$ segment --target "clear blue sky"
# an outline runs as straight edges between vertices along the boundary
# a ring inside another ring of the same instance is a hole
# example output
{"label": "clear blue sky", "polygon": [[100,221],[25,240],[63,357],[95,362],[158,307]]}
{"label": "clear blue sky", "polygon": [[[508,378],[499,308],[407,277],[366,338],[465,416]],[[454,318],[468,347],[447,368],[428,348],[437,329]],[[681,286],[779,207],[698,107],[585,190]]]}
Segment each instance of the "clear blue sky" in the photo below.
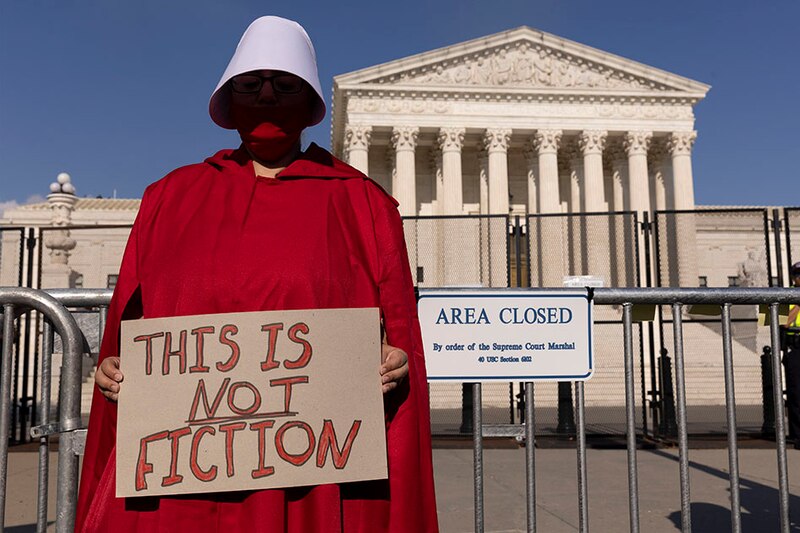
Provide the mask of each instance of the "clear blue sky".
{"label": "clear blue sky", "polygon": [[[673,2],[530,0],[363,1],[280,2],[189,0],[17,0],[0,3],[0,207],[45,194],[58,172],[69,171],[80,195],[139,197],[146,185],[177,166],[199,161],[221,148],[238,146],[237,134],[217,128],[207,115],[207,101],[246,25],[261,14],[276,14],[300,21],[315,41],[324,93],[331,95],[332,76],[519,26],[526,25],[712,85],[710,93],[695,109],[698,136],[693,157],[697,204],[709,205],[797,205],[800,102],[797,24],[800,19],[800,1],[788,0],[766,2],[678,0]],[[308,139],[329,147],[328,119],[308,132]]]}

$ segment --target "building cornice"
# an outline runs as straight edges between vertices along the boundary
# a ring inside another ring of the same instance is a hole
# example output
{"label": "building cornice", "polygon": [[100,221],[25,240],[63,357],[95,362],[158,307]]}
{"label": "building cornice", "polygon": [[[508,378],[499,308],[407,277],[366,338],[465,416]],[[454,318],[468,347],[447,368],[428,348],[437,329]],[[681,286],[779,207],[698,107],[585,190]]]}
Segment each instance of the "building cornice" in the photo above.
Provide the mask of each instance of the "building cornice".
{"label": "building cornice", "polygon": [[520,42],[524,42],[532,47],[545,48],[554,53],[557,57],[572,58],[584,63],[599,65],[678,90],[704,94],[710,89],[709,85],[632,60],[525,26],[518,28],[422,53],[351,72],[334,77],[334,85],[358,84],[369,83],[373,80],[391,81],[392,77],[435,67],[451,65],[466,57],[508,47]]}
{"label": "building cornice", "polygon": [[433,100],[488,101],[522,101],[592,103],[602,102],[623,103],[693,105],[703,98],[705,94],[680,91],[663,91],[659,92],[643,91],[608,91],[577,89],[556,89],[538,88],[534,90],[522,88],[453,87],[443,86],[421,87],[413,85],[347,84],[338,87],[339,96],[344,99],[353,97],[372,98],[403,98]]}

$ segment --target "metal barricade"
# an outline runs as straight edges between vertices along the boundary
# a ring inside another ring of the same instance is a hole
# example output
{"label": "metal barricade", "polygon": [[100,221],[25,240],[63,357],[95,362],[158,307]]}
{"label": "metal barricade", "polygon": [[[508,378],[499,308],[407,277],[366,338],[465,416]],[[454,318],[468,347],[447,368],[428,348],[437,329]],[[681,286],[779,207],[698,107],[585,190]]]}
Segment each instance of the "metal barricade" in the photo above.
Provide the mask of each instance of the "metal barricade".
{"label": "metal barricade", "polygon": [[[731,531],[741,533],[739,461],[734,390],[731,323],[731,306],[736,305],[768,305],[771,338],[772,382],[782,385],[779,336],[779,305],[800,302],[800,289],[762,288],[738,288],[730,289],[606,288],[593,290],[593,304],[622,306],[623,314],[627,468],[629,505],[629,530],[639,533],[639,497],[637,463],[637,445],[635,429],[635,405],[633,331],[633,307],[637,305],[670,305],[673,313],[674,347],[680,480],[681,532],[691,533],[690,487],[683,329],[682,316],[686,305],[719,305],[721,310],[722,336],[721,352],[724,370],[731,513]],[[475,401],[473,405],[474,520],[476,532],[484,532],[483,438],[496,436],[525,438],[527,531],[536,532],[535,442],[534,383],[525,384],[525,424],[521,426],[482,426],[480,383],[472,384]],[[789,509],[789,488],[784,417],[783,386],[773,386],[778,481],[780,532],[790,532]],[[579,532],[589,532],[586,448],[586,430],[583,382],[577,382],[575,401],[577,432],[576,446],[577,457]]]}
{"label": "metal barricade", "polygon": [[[594,305],[622,306],[627,468],[629,504],[629,530],[639,532],[639,498],[637,465],[636,396],[634,384],[633,307],[639,305],[669,305],[672,309],[680,483],[681,531],[691,532],[690,488],[682,310],[689,305],[720,305],[722,337],[721,353],[724,367],[732,532],[741,532],[736,404],[734,395],[731,322],[731,306],[758,304],[768,306],[771,338],[772,380],[777,386],[772,387],[777,458],[780,531],[789,533],[789,490],[778,323],[779,305],[800,301],[800,289],[762,288],[708,289],[630,288],[593,290]],[[31,308],[45,315],[41,385],[42,401],[38,404],[37,423],[31,434],[40,440],[39,473],[38,531],[46,530],[49,435],[59,433],[59,456],[56,530],[72,532],[77,500],[78,456],[82,451],[85,434],[80,427],[80,362],[83,346],[82,334],[66,307],[100,307],[100,330],[105,326],[105,309],[111,298],[111,290],[54,290],[49,294],[24,288],[0,288],[0,303],[4,311],[3,357],[1,370],[0,430],[8,436],[11,406],[8,393],[12,377],[10,363],[14,314],[21,309]],[[534,382],[524,383],[525,425],[507,426],[483,425],[480,384],[471,384],[475,400],[473,404],[474,520],[476,532],[484,532],[484,486],[483,437],[514,436],[525,439],[527,531],[536,531],[535,407]],[[588,479],[584,383],[575,383],[575,403],[579,531],[589,531]],[[60,392],[58,422],[51,422],[49,409],[50,365],[55,331],[61,336],[64,354]],[[4,519],[8,457],[8,439],[3,437],[0,441],[0,525]]]}
{"label": "metal barricade", "polygon": [[[80,409],[81,387],[81,362],[84,344],[84,337],[74,318],[66,307],[88,307],[101,306],[99,328],[101,333],[105,322],[105,311],[111,296],[111,290],[54,290],[49,293],[26,288],[0,288],[0,303],[4,311],[2,372],[2,397],[0,401],[0,435],[9,435],[12,408],[10,394],[12,375],[11,362],[14,340],[13,328],[16,313],[31,308],[44,316],[42,344],[42,366],[40,370],[40,400],[37,406],[36,425],[31,428],[31,436],[39,440],[37,508],[37,532],[46,532],[48,489],[50,438],[57,434],[59,438],[56,525],[57,532],[71,532],[74,527],[79,472],[78,467],[85,441],[85,431],[82,427]],[[63,350],[57,420],[51,417],[51,366],[56,331],[60,337]],[[0,531],[5,523],[6,488],[9,438],[0,438]]]}

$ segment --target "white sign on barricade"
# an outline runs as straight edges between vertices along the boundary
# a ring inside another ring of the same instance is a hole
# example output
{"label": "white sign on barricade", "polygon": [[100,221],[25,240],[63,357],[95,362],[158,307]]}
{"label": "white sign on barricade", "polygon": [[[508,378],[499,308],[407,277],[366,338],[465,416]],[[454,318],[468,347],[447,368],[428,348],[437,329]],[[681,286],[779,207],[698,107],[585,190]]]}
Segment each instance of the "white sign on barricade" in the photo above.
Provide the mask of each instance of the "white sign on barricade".
{"label": "white sign on barricade", "polygon": [[588,290],[495,290],[456,289],[423,291],[418,304],[428,377],[432,381],[585,381],[591,377],[593,370],[592,345],[592,304]]}

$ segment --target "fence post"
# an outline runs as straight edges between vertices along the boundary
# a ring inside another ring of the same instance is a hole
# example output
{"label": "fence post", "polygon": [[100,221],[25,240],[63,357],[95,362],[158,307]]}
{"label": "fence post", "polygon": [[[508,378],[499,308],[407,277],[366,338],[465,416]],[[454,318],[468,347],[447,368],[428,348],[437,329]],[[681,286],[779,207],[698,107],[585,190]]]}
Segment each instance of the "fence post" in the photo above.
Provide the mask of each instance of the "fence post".
{"label": "fence post", "polygon": [[775,414],[773,398],[772,359],[772,350],[770,346],[764,346],[762,354],[760,357],[761,367],[762,389],[762,405],[763,421],[761,431],[763,437],[771,439],[775,437]]}
{"label": "fence post", "polygon": [[575,434],[576,430],[574,415],[574,408],[572,392],[572,386],[571,382],[558,382],[558,416],[557,433],[562,434]]}
{"label": "fence post", "polygon": [[661,376],[662,388],[660,397],[661,407],[661,414],[659,426],[659,432],[662,437],[675,437],[677,434],[677,426],[674,391],[672,373],[672,363],[666,348],[662,348],[659,360],[659,367]]}

